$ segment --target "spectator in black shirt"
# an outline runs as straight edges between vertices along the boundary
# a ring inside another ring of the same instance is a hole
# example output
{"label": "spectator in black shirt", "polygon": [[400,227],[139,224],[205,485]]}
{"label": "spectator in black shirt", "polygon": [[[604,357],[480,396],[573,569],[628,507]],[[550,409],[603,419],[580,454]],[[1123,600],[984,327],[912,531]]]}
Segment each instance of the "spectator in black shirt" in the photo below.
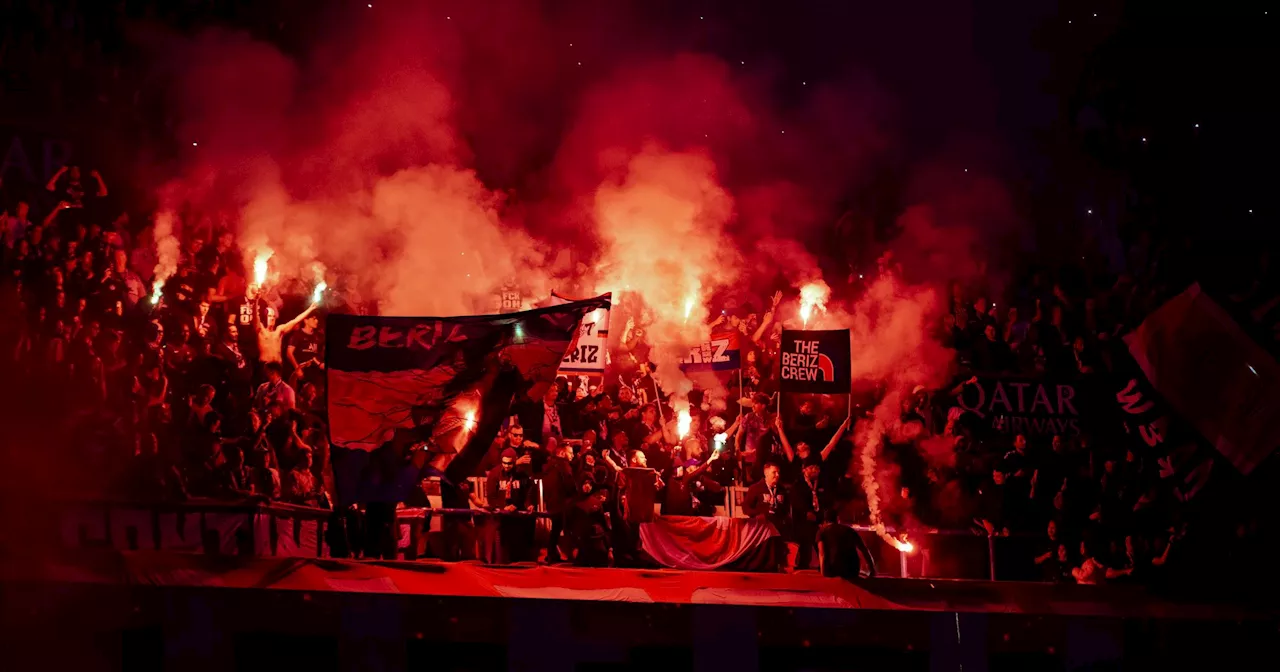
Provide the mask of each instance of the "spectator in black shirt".
{"label": "spectator in black shirt", "polygon": [[246,357],[241,348],[237,324],[232,323],[225,326],[223,330],[223,338],[221,342],[213,353],[223,364],[228,395],[244,396],[249,393],[253,372],[250,360]]}
{"label": "spectator in black shirt", "polygon": [[[82,182],[81,170],[78,165],[62,166],[51,178],[46,186],[47,190],[55,193],[71,207],[83,207],[86,193],[86,186]],[[95,182],[93,195],[97,197],[105,197],[108,192],[105,184],[97,170],[91,170],[89,176]]]}
{"label": "spectator in black shirt", "polygon": [[1007,536],[1009,532],[1006,520],[1006,502],[1007,492],[1005,488],[1005,473],[998,467],[992,470],[992,478],[979,488],[978,514],[975,520],[983,530],[990,536]]}
{"label": "spectator in black shirt", "polygon": [[874,558],[856,530],[839,523],[837,514],[833,509],[824,513],[824,524],[817,534],[817,542],[819,558],[819,571],[823,576],[853,580],[860,578],[861,559],[866,558],[868,570],[868,578],[874,578],[876,574]]}
{"label": "spectator in black shirt", "polygon": [[318,333],[319,317],[312,313],[305,318],[299,331],[292,333],[289,337],[289,343],[286,349],[286,358],[292,369],[290,381],[296,388],[301,380],[314,382],[317,377],[323,376],[324,366],[321,350],[322,336]]}
{"label": "spectator in black shirt", "polygon": [[[489,472],[486,478],[486,488],[487,502],[490,510],[508,514],[525,511],[530,512],[534,510],[535,497],[532,493],[532,481],[527,473],[516,469],[517,452],[509,448],[502,452],[500,465]],[[533,519],[520,516],[500,515],[488,526],[490,535],[496,534],[499,547],[497,562],[512,562],[526,560],[533,540]]]}
{"label": "spectator in black shirt", "polygon": [[1058,550],[1063,544],[1059,534],[1057,522],[1052,519],[1047,523],[1046,534],[1046,539],[1042,544],[1033,560],[1035,565],[1040,569],[1041,578],[1047,581],[1057,581],[1061,574],[1061,569],[1058,565],[1057,558]]}
{"label": "spectator in black shirt", "polygon": [[813,463],[822,464],[828,459],[851,423],[851,418],[847,418],[840,426],[818,455],[812,454],[810,445],[805,441],[801,441],[792,446],[786,433],[782,419],[779,415],[775,420],[774,426],[777,431],[782,448],[787,461],[788,471],[786,482],[794,483],[800,480],[803,468],[806,464]]}
{"label": "spectator in black shirt", "polygon": [[610,558],[609,541],[611,534],[611,521],[607,511],[611,492],[606,484],[587,488],[568,510],[568,525],[572,532],[575,543],[575,552],[574,565],[582,567],[603,567],[608,565]]}
{"label": "spectator in black shirt", "polygon": [[995,324],[989,323],[984,326],[983,336],[978,339],[974,347],[975,355],[974,364],[975,368],[982,371],[1002,372],[1014,369],[1014,358],[1008,345],[1000,339]]}
{"label": "spectator in black shirt", "polygon": [[565,526],[565,515],[576,493],[575,483],[569,455],[570,448],[553,437],[549,441],[548,449],[555,446],[542,470],[542,493],[546,512],[551,515],[551,527],[548,540],[546,558],[548,565],[564,561],[558,545]]}
{"label": "spectator in black shirt", "polygon": [[804,463],[802,477],[792,488],[792,514],[793,536],[798,546],[796,560],[796,569],[809,569],[812,553],[821,521],[825,520],[825,513],[834,508],[829,491],[822,483],[820,476],[822,462],[811,459]]}

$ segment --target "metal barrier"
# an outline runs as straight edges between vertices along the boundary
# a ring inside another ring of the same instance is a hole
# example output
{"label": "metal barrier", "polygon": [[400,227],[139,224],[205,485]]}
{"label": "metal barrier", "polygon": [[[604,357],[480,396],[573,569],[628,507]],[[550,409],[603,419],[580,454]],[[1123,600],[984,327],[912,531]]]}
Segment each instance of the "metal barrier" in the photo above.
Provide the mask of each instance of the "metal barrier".
{"label": "metal barrier", "polygon": [[[61,503],[61,539],[67,548],[106,547],[121,550],[159,550],[239,555],[330,557],[325,535],[333,512],[311,507],[253,500],[239,501],[199,500],[165,503],[144,503],[121,500],[93,500]],[[1031,559],[1035,538],[1023,536],[990,537],[965,530],[939,530],[926,533],[910,532],[909,539],[916,548],[908,554],[883,541],[870,526],[856,525],[876,559],[882,574],[899,577],[1004,580],[1041,580]],[[430,541],[426,536],[445,532],[443,521],[448,518],[489,519],[497,517],[533,518],[541,535],[548,531],[551,517],[544,512],[540,501],[536,513],[441,507],[438,495],[427,495],[432,507],[398,509],[398,553],[410,561],[419,557]],[[742,517],[739,493],[731,493],[725,504],[735,517]],[[887,533],[896,537],[903,531],[888,528]]]}

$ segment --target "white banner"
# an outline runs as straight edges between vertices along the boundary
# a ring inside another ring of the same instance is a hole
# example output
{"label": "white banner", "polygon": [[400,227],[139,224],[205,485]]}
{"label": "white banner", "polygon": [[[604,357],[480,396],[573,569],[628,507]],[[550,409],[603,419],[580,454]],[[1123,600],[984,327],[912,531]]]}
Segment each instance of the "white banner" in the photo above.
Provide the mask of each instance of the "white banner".
{"label": "white banner", "polygon": [[[583,317],[579,334],[571,350],[566,353],[559,370],[563,374],[602,374],[607,364],[607,348],[609,332],[609,309],[599,308]],[[574,302],[574,299],[565,298],[553,292],[550,305],[561,305]]]}

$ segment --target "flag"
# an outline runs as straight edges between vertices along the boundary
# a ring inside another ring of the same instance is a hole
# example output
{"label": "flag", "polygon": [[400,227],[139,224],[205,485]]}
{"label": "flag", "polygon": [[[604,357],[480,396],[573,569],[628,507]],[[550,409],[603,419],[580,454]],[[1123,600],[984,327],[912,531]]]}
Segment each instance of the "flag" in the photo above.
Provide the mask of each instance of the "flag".
{"label": "flag", "polygon": [[1129,350],[1154,389],[1240,472],[1247,475],[1270,455],[1280,440],[1280,364],[1245,333],[1229,314],[1195,284],[1153,311],[1136,330],[1123,338]]}
{"label": "flag", "polygon": [[330,442],[337,495],[342,505],[358,502],[399,502],[432,469],[453,480],[470,477],[515,403],[539,401],[555,377],[560,363],[578,331],[583,316],[610,304],[607,295],[593,299],[512,314],[447,318],[328,315],[326,325],[326,361]]}
{"label": "flag", "polygon": [[[582,319],[577,341],[566,353],[560,366],[560,372],[566,374],[602,374],[607,364],[607,346],[609,334],[609,324],[610,308],[602,307],[590,312]],[[552,292],[550,305],[555,306],[573,303],[573,300]]]}
{"label": "flag", "polygon": [[780,350],[780,389],[785,392],[833,394],[849,394],[852,388],[850,332],[846,330],[784,330],[781,337]]}
{"label": "flag", "polygon": [[688,355],[680,361],[680,368],[687,373],[736,370],[741,367],[741,354],[739,338],[739,332],[735,331],[712,333],[709,340],[691,348]]}

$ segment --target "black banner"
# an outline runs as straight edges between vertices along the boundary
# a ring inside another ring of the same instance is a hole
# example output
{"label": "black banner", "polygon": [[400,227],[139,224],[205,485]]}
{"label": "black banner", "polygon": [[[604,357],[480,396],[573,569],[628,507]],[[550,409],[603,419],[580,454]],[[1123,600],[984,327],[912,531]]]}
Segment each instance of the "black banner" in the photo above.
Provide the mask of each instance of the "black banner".
{"label": "black banner", "polygon": [[1216,461],[1216,453],[1188,423],[1174,412],[1146,377],[1137,363],[1122,347],[1114,350],[1113,398],[1119,415],[1119,422],[1127,439],[1127,447],[1138,455],[1155,459],[1162,481],[1171,485],[1172,492],[1179,501],[1189,501],[1201,493],[1209,483]]}
{"label": "black banner", "polygon": [[849,330],[784,330],[781,337],[780,358],[780,387],[783,392],[832,394],[849,394],[852,388],[850,334]]}
{"label": "black banner", "polygon": [[329,315],[326,324],[326,363],[330,428],[335,482],[342,504],[365,501],[398,502],[432,469],[454,479],[469,476],[515,403],[540,400],[576,335],[583,315],[610,304],[607,296],[525,312],[491,316],[431,318]]}

